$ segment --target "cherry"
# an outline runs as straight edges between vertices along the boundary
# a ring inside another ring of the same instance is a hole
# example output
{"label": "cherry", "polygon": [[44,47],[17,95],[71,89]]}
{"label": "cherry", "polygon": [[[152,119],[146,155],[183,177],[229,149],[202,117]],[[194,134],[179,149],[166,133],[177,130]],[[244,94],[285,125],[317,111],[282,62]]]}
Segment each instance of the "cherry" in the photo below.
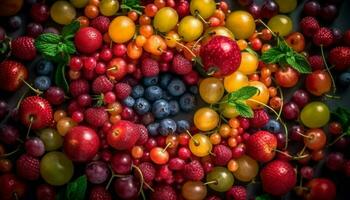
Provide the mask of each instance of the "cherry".
{"label": "cherry", "polygon": [[314,171],[312,167],[308,166],[303,166],[300,171],[302,177],[306,179],[310,179],[309,180],[313,178],[314,174]]}
{"label": "cherry", "polygon": [[327,72],[322,70],[317,70],[309,74],[308,74],[305,81],[306,87],[307,90],[312,94],[316,96],[320,96],[330,91],[331,89],[332,83],[331,78]]}
{"label": "cherry", "polygon": [[71,70],[78,71],[83,67],[83,62],[81,58],[76,56],[75,56],[71,58],[69,62],[69,66]]}
{"label": "cherry", "polygon": [[5,125],[0,128],[0,141],[1,141],[6,144],[13,145],[17,143],[19,138],[19,131],[16,127],[9,125]]}
{"label": "cherry", "polygon": [[127,49],[126,45],[124,44],[115,44],[112,49],[113,54],[117,57],[122,57],[122,56],[126,55]]}
{"label": "cherry", "polygon": [[326,136],[323,130],[321,129],[309,129],[306,133],[306,137],[304,138],[304,142],[307,147],[312,150],[319,150],[323,148],[325,146],[326,142]]}
{"label": "cherry", "polygon": [[296,120],[299,116],[300,111],[298,105],[296,103],[292,102],[287,102],[289,103],[284,104],[282,111],[283,115],[284,118],[288,120]]}
{"label": "cherry", "polygon": [[262,18],[266,18],[269,19],[278,14],[279,8],[278,4],[275,1],[271,0],[266,0],[263,4],[261,8],[261,16]]}
{"label": "cherry", "polygon": [[28,36],[35,38],[39,36],[43,31],[43,28],[41,24],[35,23],[29,23],[26,28],[26,32]]}
{"label": "cherry", "polygon": [[112,50],[108,48],[105,48],[101,50],[100,55],[99,57],[104,61],[108,61],[112,59],[113,54]]}
{"label": "cherry", "polygon": [[45,4],[41,3],[36,3],[34,4],[33,4],[30,11],[30,15],[35,22],[42,23],[48,20],[48,19],[50,15],[49,11],[49,7]]}
{"label": "cherry", "polygon": [[133,119],[135,117],[135,113],[133,109],[128,107],[124,107],[121,114],[122,119],[129,120]]}
{"label": "cherry", "polygon": [[303,13],[308,16],[314,16],[314,17],[318,16],[319,13],[321,9],[321,7],[318,1],[312,0],[313,1],[309,1],[305,3],[303,9]]}
{"label": "cherry", "polygon": [[299,141],[299,142],[303,140],[303,136],[301,135],[303,135],[305,131],[303,127],[299,125],[293,125],[290,130],[290,136],[291,140],[295,141]]}
{"label": "cherry", "polygon": [[298,105],[300,109],[304,107],[308,102],[309,104],[310,99],[310,95],[305,90],[299,89],[294,92],[291,100]]}
{"label": "cherry", "polygon": [[189,15],[190,10],[190,6],[188,2],[189,1],[184,0],[180,0],[177,4],[176,6],[176,10],[179,16],[182,17]]}
{"label": "cherry", "polygon": [[116,174],[127,174],[131,172],[132,162],[131,157],[130,155],[126,153],[119,152],[115,154],[114,154],[111,160],[111,166],[113,170]]}
{"label": "cherry", "polygon": [[36,189],[36,196],[37,200],[55,200],[56,194],[55,188],[53,186],[46,184],[40,184]]}
{"label": "cherry", "polygon": [[46,90],[44,94],[46,100],[48,100],[50,104],[55,105],[60,105],[64,102],[65,98],[65,94],[63,90],[59,87],[53,86]]}
{"label": "cherry", "polygon": [[298,32],[294,32],[294,33],[289,34],[286,39],[286,41],[289,45],[291,47],[297,52],[302,52],[305,48],[305,40],[304,35]]}
{"label": "cherry", "polygon": [[9,109],[8,105],[6,101],[0,100],[0,120],[4,118],[8,112],[9,110]]}
{"label": "cherry", "polygon": [[331,122],[329,125],[328,130],[329,128],[329,133],[336,136],[341,134],[343,130],[342,131],[342,127],[340,123],[338,122]]}
{"label": "cherry", "polygon": [[136,177],[131,175],[125,177],[117,178],[114,183],[114,189],[118,197],[119,197],[122,199],[137,199],[138,193],[140,187],[140,183]]}
{"label": "cherry", "polygon": [[259,19],[261,15],[261,7],[255,3],[253,1],[253,3],[249,5],[247,9],[250,14],[255,18],[253,19]]}
{"label": "cherry", "polygon": [[182,160],[186,160],[190,158],[192,154],[189,148],[185,147],[181,147],[180,149],[179,147],[178,154],[179,158],[184,159]]}
{"label": "cherry", "polygon": [[83,107],[87,107],[91,105],[92,101],[92,99],[90,95],[88,94],[84,94],[79,96],[78,95],[77,102],[79,105],[79,106]]}
{"label": "cherry", "polygon": [[0,176],[0,195],[2,199],[9,199],[7,200],[14,199],[22,199],[27,191],[27,185],[25,184],[14,175],[12,174],[4,174]]}
{"label": "cherry", "polygon": [[167,163],[169,159],[169,154],[166,150],[166,148],[162,149],[164,148],[158,147],[153,148],[150,152],[150,156],[152,161],[157,164],[161,165]]}
{"label": "cherry", "polygon": [[336,6],[332,4],[328,4],[321,8],[321,11],[320,16],[324,21],[329,22],[333,22],[336,18],[338,14],[338,10]]}
{"label": "cherry", "polygon": [[344,159],[344,155],[342,153],[336,152],[334,153],[330,153],[327,157],[326,161],[326,165],[328,168],[329,169],[333,171],[338,171],[342,168],[345,161]]}
{"label": "cherry", "polygon": [[245,148],[244,148],[240,146],[237,146],[233,148],[232,151],[232,158],[236,159],[239,158],[245,154]]}
{"label": "cherry", "polygon": [[293,87],[298,83],[299,77],[300,74],[294,69],[290,67],[280,68],[275,74],[276,83],[282,87],[288,88]]}
{"label": "cherry", "polygon": [[304,199],[308,200],[325,199],[335,199],[336,195],[336,187],[334,183],[331,180],[323,178],[314,178],[307,183],[306,186],[308,189],[306,193],[304,195]]}
{"label": "cherry", "polygon": [[155,139],[153,138],[149,138],[145,144],[145,148],[150,151],[152,149],[157,146],[157,143]]}

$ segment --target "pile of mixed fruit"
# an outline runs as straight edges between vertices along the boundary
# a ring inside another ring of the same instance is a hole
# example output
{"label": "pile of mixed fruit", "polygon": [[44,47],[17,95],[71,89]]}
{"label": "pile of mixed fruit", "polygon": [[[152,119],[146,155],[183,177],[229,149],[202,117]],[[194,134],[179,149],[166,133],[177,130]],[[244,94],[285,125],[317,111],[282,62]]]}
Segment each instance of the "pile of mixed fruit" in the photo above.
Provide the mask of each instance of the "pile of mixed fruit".
{"label": "pile of mixed fruit", "polygon": [[[134,199],[169,200],[271,199],[289,194],[299,199],[314,200],[332,200],[337,196],[334,172],[350,177],[350,161],[347,153],[350,131],[350,110],[342,107],[329,108],[324,100],[338,101],[350,81],[350,35],[350,31],[327,27],[335,20],[342,4],[341,0],[303,1],[299,27],[294,27],[289,14],[297,8],[297,0],[266,0],[259,4],[251,0],[237,0],[234,7],[225,1],[203,0],[71,0],[67,1],[13,0],[1,0],[0,5],[1,24],[0,31],[0,95],[0,196],[2,200],[28,199],[47,200],[89,200]],[[317,177],[316,169],[321,166],[327,172],[324,177]],[[253,193],[246,189],[255,185],[261,188]]]}

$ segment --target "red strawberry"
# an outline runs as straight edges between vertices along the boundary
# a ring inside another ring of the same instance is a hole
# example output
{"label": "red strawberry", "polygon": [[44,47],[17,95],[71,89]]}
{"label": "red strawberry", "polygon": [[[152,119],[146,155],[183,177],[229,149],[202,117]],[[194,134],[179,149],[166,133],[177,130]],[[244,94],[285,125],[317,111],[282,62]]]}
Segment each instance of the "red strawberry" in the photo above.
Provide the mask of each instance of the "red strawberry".
{"label": "red strawberry", "polygon": [[13,92],[20,88],[23,84],[23,80],[27,80],[28,76],[28,71],[26,67],[22,64],[16,61],[10,60],[6,60],[0,63],[0,89],[3,90],[10,92]]}
{"label": "red strawberry", "polygon": [[321,70],[325,68],[324,62],[322,56],[318,55],[312,55],[314,56],[310,56],[308,57],[308,61],[310,65],[310,66],[312,69],[312,71],[319,70]]}
{"label": "red strawberry", "polygon": [[77,97],[84,94],[88,94],[90,89],[89,87],[89,83],[85,80],[81,79],[79,79],[71,82],[69,88],[70,92],[73,97]]}
{"label": "red strawberry", "polygon": [[241,200],[246,200],[247,198],[247,191],[245,187],[241,186],[233,186],[230,190],[226,192],[226,199]]}
{"label": "red strawberry", "polygon": [[195,160],[192,161],[184,166],[183,173],[188,180],[198,181],[204,178],[204,170],[202,166],[199,161]]}
{"label": "red strawberry", "polygon": [[257,109],[259,110],[254,110],[254,117],[250,119],[250,126],[254,128],[261,128],[267,124],[269,120],[270,117],[269,116],[267,112],[263,109]]}
{"label": "red strawberry", "polygon": [[102,186],[94,186],[91,190],[90,197],[89,195],[89,200],[112,200],[112,196],[111,195],[108,191],[108,190],[104,189],[106,188]]}
{"label": "red strawberry", "polygon": [[200,51],[200,56],[202,60],[204,66],[204,70],[208,72],[215,71],[214,76],[219,77],[226,76],[232,73],[237,70],[241,62],[241,53],[239,48],[236,42],[228,37],[222,36],[214,36],[210,41],[203,45]]}
{"label": "red strawberry", "polygon": [[108,30],[109,25],[110,23],[110,19],[108,17],[104,16],[99,16],[95,18],[91,21],[90,26],[91,26],[96,29],[102,33],[106,33]]}
{"label": "red strawberry", "polygon": [[128,97],[131,93],[132,89],[130,85],[126,83],[117,83],[116,85],[115,83],[115,87],[114,89],[116,96],[119,100],[122,100]]}
{"label": "red strawberry", "polygon": [[160,185],[154,188],[154,192],[151,193],[151,200],[177,200],[177,196],[175,191],[171,186],[167,185]]}
{"label": "red strawberry", "polygon": [[[11,174],[4,174],[0,176],[0,196],[2,200],[9,200],[22,199],[26,193],[27,191],[27,185],[16,177],[15,175]],[[17,195],[17,199],[16,197]]]}
{"label": "red strawberry", "polygon": [[265,131],[258,131],[250,136],[246,143],[246,150],[248,155],[250,156],[254,159],[261,162],[267,162],[273,159],[275,155],[275,150],[277,146],[277,140],[275,136],[269,132]]}
{"label": "red strawberry", "polygon": [[[150,183],[155,179],[156,170],[153,164],[149,162],[144,162],[142,163],[138,166],[140,170],[141,171],[145,182],[149,184]],[[139,176],[139,174],[136,175]]]}
{"label": "red strawberry", "polygon": [[322,27],[314,34],[313,39],[313,43],[318,46],[324,45],[323,46],[325,47],[330,46],[334,41],[334,36],[332,32],[329,28]]}
{"label": "red strawberry", "polygon": [[33,38],[25,36],[21,36],[12,40],[11,45],[11,51],[13,55],[20,59],[28,61],[33,60],[36,56],[36,49],[34,43],[35,40]]}
{"label": "red strawberry", "polygon": [[137,125],[139,128],[140,132],[140,136],[136,143],[138,145],[142,145],[146,143],[148,139],[148,132],[147,128],[143,125],[141,124],[137,124]]}
{"label": "red strawberry", "polygon": [[190,73],[192,70],[192,63],[188,60],[181,54],[178,54],[174,56],[172,63],[172,71],[176,74],[180,75],[184,75]]}
{"label": "red strawberry", "polygon": [[314,17],[308,16],[302,19],[299,24],[301,30],[303,34],[309,37],[311,37],[318,31],[320,27],[318,22]]}
{"label": "red strawberry", "polygon": [[81,28],[78,32],[76,32],[74,40],[77,50],[82,53],[89,54],[93,53],[99,49],[102,45],[102,41],[103,42],[101,33],[96,29],[92,27],[83,27],[85,28]]}
{"label": "red strawberry", "polygon": [[292,165],[287,162],[278,160],[274,160],[266,165],[261,171],[260,174],[264,191],[270,194],[277,196],[281,196],[287,193],[294,188],[295,185],[297,180],[296,173]]}
{"label": "red strawberry", "polygon": [[105,124],[104,123],[108,121],[109,117],[107,111],[106,112],[104,108],[88,108],[84,113],[84,118],[86,122],[90,125],[94,127],[101,127]]}
{"label": "red strawberry", "polygon": [[31,128],[36,130],[44,128],[50,126],[53,120],[53,113],[52,108],[48,101],[45,99],[41,97],[37,96],[29,96],[24,99],[21,103],[19,109],[19,113],[21,122],[28,127],[29,127],[31,123]]}
{"label": "red strawberry", "polygon": [[105,93],[111,91],[112,91],[113,87],[113,83],[109,80],[107,76],[103,75],[101,75],[94,80],[92,84],[92,89],[93,93],[98,94]]}
{"label": "red strawberry", "polygon": [[344,70],[349,68],[350,66],[350,47],[335,47],[337,48],[333,48],[329,53],[329,57],[328,57],[330,64],[334,65],[336,70]]}
{"label": "red strawberry", "polygon": [[225,166],[229,161],[232,157],[232,153],[231,149],[227,146],[219,144],[219,145],[214,146],[213,150],[213,154],[215,154],[215,156],[213,156],[213,160],[215,164],[221,166]]}
{"label": "red strawberry", "polygon": [[31,180],[31,181],[39,179],[40,175],[40,162],[38,159],[26,154],[24,154],[20,156],[16,162],[16,170],[18,175],[23,178],[27,180]]}
{"label": "red strawberry", "polygon": [[142,61],[141,67],[141,71],[143,75],[143,76],[148,77],[154,76],[158,75],[160,70],[159,69],[159,65],[157,61],[151,58],[147,57],[145,57]]}

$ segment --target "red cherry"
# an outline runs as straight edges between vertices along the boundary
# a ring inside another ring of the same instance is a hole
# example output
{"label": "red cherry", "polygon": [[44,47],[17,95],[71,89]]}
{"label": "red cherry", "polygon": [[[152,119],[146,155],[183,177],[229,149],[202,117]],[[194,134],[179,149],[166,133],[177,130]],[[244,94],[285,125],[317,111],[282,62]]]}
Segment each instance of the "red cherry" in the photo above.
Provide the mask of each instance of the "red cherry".
{"label": "red cherry", "polygon": [[308,74],[305,81],[306,87],[307,90],[312,94],[316,96],[320,96],[330,91],[332,85],[331,78],[327,72],[322,70],[317,70],[309,74]]}
{"label": "red cherry", "polygon": [[169,154],[165,149],[158,147],[153,148],[150,152],[150,157],[153,162],[160,165],[167,163],[169,159]]}
{"label": "red cherry", "polygon": [[293,87],[296,85],[299,79],[299,73],[294,69],[290,67],[287,67],[280,69],[275,73],[275,77],[277,84],[281,86],[282,87],[288,88]]}
{"label": "red cherry", "polygon": [[291,47],[297,52],[302,52],[305,48],[305,40],[304,35],[298,32],[293,32],[287,36],[286,41],[290,47]]}
{"label": "red cherry", "polygon": [[323,178],[315,178],[308,182],[306,185],[309,189],[304,195],[304,199],[307,200],[334,200],[336,196],[336,187],[334,183],[331,180]]}
{"label": "red cherry", "polygon": [[4,174],[0,176],[0,195],[3,200],[11,200],[16,199],[15,197],[19,198],[17,199],[24,197],[24,196],[27,191],[27,185],[26,185],[14,175],[12,174]]}

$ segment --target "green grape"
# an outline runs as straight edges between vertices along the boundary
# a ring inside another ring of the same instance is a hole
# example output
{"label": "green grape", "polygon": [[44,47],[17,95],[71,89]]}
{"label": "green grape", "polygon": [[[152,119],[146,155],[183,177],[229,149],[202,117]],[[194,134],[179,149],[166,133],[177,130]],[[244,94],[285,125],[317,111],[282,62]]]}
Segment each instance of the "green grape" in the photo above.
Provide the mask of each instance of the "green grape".
{"label": "green grape", "polygon": [[201,98],[207,103],[212,104],[218,102],[222,97],[224,93],[224,87],[222,81],[216,78],[211,77],[205,79],[200,82],[199,91]]}
{"label": "green grape", "polygon": [[310,128],[319,128],[325,126],[329,121],[330,117],[330,113],[329,109],[327,105],[321,102],[320,102],[315,101],[308,104],[303,108],[301,112],[300,117],[301,120],[304,125]]}
{"label": "green grape", "polygon": [[51,128],[48,128],[40,130],[39,135],[40,139],[44,141],[43,142],[45,146],[46,151],[51,151],[59,149],[63,144],[63,138],[57,131],[57,130]]}
{"label": "green grape", "polygon": [[178,29],[178,34],[182,37],[184,41],[189,42],[193,41],[197,39],[202,35],[203,31],[203,23],[198,19],[192,16],[186,16],[180,21]]}
{"label": "green grape", "polygon": [[[227,103],[221,103],[219,107],[220,113],[220,114],[226,118],[230,118],[229,119],[237,117],[240,114],[238,113],[237,113],[236,109],[232,106]],[[226,101],[228,97],[227,94],[222,100],[222,101]]]}
{"label": "green grape", "polygon": [[101,13],[105,16],[112,16],[116,14],[119,9],[119,4],[118,0],[102,0],[99,5],[99,9]]}
{"label": "green grape", "polygon": [[63,185],[69,182],[69,181],[73,175],[74,167],[72,161],[67,158],[65,154],[61,152],[54,151],[46,154],[44,156],[41,160],[40,165],[40,172],[43,179],[48,183],[52,185],[57,186]]}
{"label": "green grape", "polygon": [[198,15],[196,14],[198,13],[202,18],[207,19],[213,15],[216,9],[216,4],[214,0],[191,0],[190,7],[191,14],[194,16]]}
{"label": "green grape", "polygon": [[223,167],[215,167],[206,177],[206,181],[211,183],[207,185],[210,187],[210,188],[218,192],[225,192],[229,190],[232,186],[234,182],[234,178],[232,174],[227,168]]}
{"label": "green grape", "polygon": [[209,137],[203,134],[199,134],[199,133],[193,136],[189,142],[189,146],[190,150],[195,156],[201,157],[208,156],[212,149],[212,144],[209,139]]}
{"label": "green grape", "polygon": [[76,8],[82,8],[86,6],[89,0],[70,0],[70,3]]}
{"label": "green grape", "polygon": [[165,7],[161,9],[156,13],[156,14],[153,21],[153,24],[156,29],[161,32],[168,32],[172,30],[176,26],[178,22],[178,17],[177,11],[170,7]]}
{"label": "green grape", "polygon": [[289,13],[293,11],[294,11],[297,6],[297,0],[275,0],[275,1],[279,6],[279,11],[282,13]]}
{"label": "green grape", "polygon": [[258,173],[259,169],[258,163],[253,159],[250,157],[246,155],[244,155],[239,158],[236,161],[238,165],[238,168],[233,174],[235,177],[237,179],[244,182],[248,182],[255,178]]}
{"label": "green grape", "polygon": [[219,122],[219,116],[216,111],[208,107],[204,107],[197,110],[194,115],[194,123],[197,128],[202,131],[209,131],[217,127]]}
{"label": "green grape", "polygon": [[50,14],[53,20],[54,21],[59,24],[64,25],[66,25],[72,22],[76,17],[76,11],[74,7],[69,2],[65,1],[57,1],[51,6],[50,13]]}
{"label": "green grape", "polygon": [[207,187],[200,181],[188,181],[184,184],[183,184],[181,192],[183,197],[187,200],[204,200],[207,194]]}
{"label": "green grape", "polygon": [[280,36],[285,36],[292,32],[293,28],[293,24],[291,19],[288,16],[284,15],[277,15],[273,17],[268,21],[268,25],[273,32],[279,33]]}

